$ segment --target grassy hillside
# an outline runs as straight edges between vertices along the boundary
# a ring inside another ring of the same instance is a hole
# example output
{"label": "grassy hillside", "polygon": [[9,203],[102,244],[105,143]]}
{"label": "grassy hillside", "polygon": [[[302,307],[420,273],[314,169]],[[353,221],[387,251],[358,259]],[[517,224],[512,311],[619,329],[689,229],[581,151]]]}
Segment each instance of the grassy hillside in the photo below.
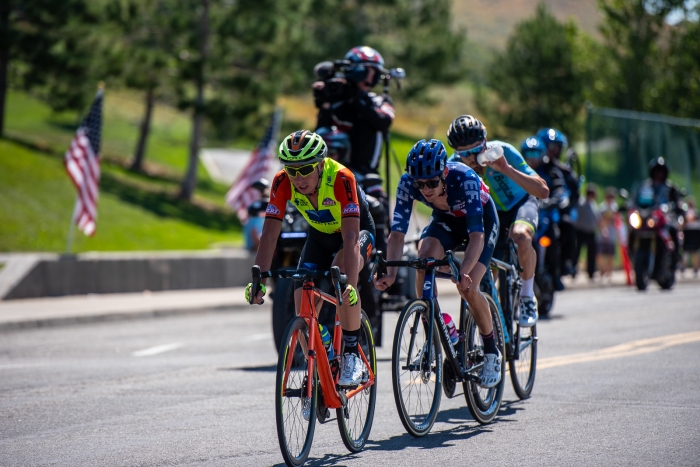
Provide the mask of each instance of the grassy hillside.
{"label": "grassy hillside", "polygon": [[[121,92],[106,93],[104,110],[102,175],[98,213],[97,234],[90,239],[76,232],[73,251],[196,249],[206,248],[223,243],[237,244],[241,242],[240,226],[235,216],[224,204],[224,196],[228,187],[212,182],[201,166],[200,179],[192,204],[177,200],[178,187],[186,164],[189,123],[186,115],[164,106],[156,107],[154,127],[148,146],[148,174],[135,174],[126,169],[136,137],[141,108],[136,96]],[[0,141],[0,239],[0,251],[63,251],[76,192],[63,169],[62,156],[73,137],[78,120],[76,115],[67,113],[54,114],[42,103],[23,93],[11,92],[8,99],[6,139]]]}

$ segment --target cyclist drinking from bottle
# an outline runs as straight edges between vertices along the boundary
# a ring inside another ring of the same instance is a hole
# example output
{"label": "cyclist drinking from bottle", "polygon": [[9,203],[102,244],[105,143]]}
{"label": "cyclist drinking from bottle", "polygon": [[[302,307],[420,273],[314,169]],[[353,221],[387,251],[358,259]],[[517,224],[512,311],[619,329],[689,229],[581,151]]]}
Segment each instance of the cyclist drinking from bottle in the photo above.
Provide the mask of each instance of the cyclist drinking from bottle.
{"label": "cyclist drinking from bottle", "polygon": [[[545,181],[534,170],[529,167],[521,155],[512,145],[498,141],[487,142],[485,126],[477,119],[469,115],[461,115],[454,120],[447,131],[448,142],[457,153],[449,161],[460,161],[469,166],[484,179],[496,204],[500,223],[499,243],[496,247],[496,258],[506,248],[508,236],[517,244],[518,259],[523,269],[522,276],[520,327],[532,327],[537,321],[537,304],[534,294],[534,278],[537,261],[532,241],[538,222],[538,204],[536,198],[544,199],[550,195]],[[492,161],[485,160],[486,168],[478,163],[476,158],[482,153],[497,147],[501,148],[503,156]]]}
{"label": "cyclist drinking from bottle", "polygon": [[[483,387],[490,388],[500,383],[502,356],[496,345],[488,302],[479,290],[479,284],[489,266],[499,229],[498,218],[495,207],[487,188],[472,169],[461,163],[448,163],[446,149],[438,139],[418,141],[408,154],[405,173],[398,184],[392,225],[387,248],[387,260],[392,261],[400,259],[415,199],[434,209],[430,222],[422,233],[419,254],[421,258],[443,258],[446,250],[453,250],[462,244],[467,243],[457,288],[462,297],[466,300],[478,326],[484,343],[485,362],[481,377]],[[396,279],[397,267],[389,267],[386,276],[373,280],[378,290],[386,290]],[[417,270],[416,285],[420,297],[425,271]]]}
{"label": "cyclist drinking from bottle", "polygon": [[[359,385],[366,371],[357,349],[360,332],[361,307],[356,290],[359,273],[373,248],[374,226],[362,191],[357,186],[353,173],[341,164],[327,157],[327,145],[319,135],[306,130],[300,130],[287,136],[279,147],[279,157],[284,167],[274,178],[255,264],[259,265],[262,271],[269,269],[280,232],[287,202],[292,202],[309,223],[309,230],[306,243],[302,251],[298,268],[327,271],[333,266],[338,266],[343,274],[347,274],[347,287],[343,294],[343,305],[338,308],[344,343],[344,352],[338,384],[345,387]],[[295,305],[298,314],[302,295],[301,283],[297,282],[295,293]],[[263,278],[260,289],[255,295],[254,303],[261,304],[266,291]],[[246,287],[246,300],[250,300],[252,284]]]}

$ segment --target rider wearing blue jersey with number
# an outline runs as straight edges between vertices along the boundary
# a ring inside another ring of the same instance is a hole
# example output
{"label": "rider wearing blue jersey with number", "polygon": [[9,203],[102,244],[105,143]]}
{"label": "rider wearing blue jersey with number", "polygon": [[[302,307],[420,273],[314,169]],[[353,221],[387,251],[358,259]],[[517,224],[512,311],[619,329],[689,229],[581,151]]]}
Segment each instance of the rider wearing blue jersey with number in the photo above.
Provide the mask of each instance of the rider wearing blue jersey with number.
{"label": "rider wearing blue jersey with number", "polygon": [[[545,181],[533,170],[529,167],[521,155],[512,145],[498,141],[488,142],[486,138],[487,131],[482,122],[469,115],[462,115],[454,120],[447,131],[448,143],[457,152],[449,161],[460,161],[467,165],[483,178],[490,190],[491,196],[496,204],[500,223],[499,241],[496,247],[496,257],[505,248],[508,236],[518,245],[518,260],[523,269],[522,278],[520,325],[524,327],[533,326],[537,319],[537,304],[533,289],[536,264],[536,254],[532,245],[532,238],[537,228],[538,216],[538,206],[536,198],[544,199],[550,195]],[[503,151],[503,156],[493,161],[485,161],[485,167],[477,163],[477,155],[499,145]]]}
{"label": "rider wearing blue jersey with number", "polygon": [[[408,154],[405,173],[399,182],[396,194],[396,205],[387,247],[387,259],[391,261],[400,259],[415,199],[433,208],[431,221],[422,234],[419,252],[421,258],[443,258],[446,250],[453,250],[462,244],[467,243],[464,259],[460,271],[460,278],[457,287],[461,295],[467,302],[478,326],[484,343],[485,364],[481,376],[483,387],[492,388],[500,382],[502,357],[496,345],[488,303],[479,289],[479,284],[489,266],[499,229],[495,206],[487,188],[473,170],[461,163],[447,163],[447,151],[439,140],[418,141]],[[373,281],[379,290],[385,290],[395,282],[397,267],[389,267],[387,275]],[[416,279],[417,295],[421,295],[425,271],[418,270]]]}

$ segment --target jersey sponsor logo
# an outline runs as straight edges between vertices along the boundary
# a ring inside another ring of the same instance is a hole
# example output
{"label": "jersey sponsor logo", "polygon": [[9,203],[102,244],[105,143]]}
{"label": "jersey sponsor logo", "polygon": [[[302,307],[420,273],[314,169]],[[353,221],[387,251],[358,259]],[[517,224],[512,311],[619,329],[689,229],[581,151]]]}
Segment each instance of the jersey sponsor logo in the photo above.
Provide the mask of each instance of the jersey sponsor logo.
{"label": "jersey sponsor logo", "polygon": [[359,207],[357,204],[353,203],[349,203],[343,208],[342,213],[344,215],[355,214],[359,215],[360,211]]}
{"label": "jersey sponsor logo", "polygon": [[311,209],[305,211],[306,215],[307,215],[309,220],[313,223],[323,224],[332,223],[336,221],[332,214],[330,210],[320,210],[318,211]]}
{"label": "jersey sponsor logo", "polygon": [[294,204],[297,206],[308,206],[308,202],[305,200],[301,198],[295,198],[294,200]]}
{"label": "jersey sponsor logo", "polygon": [[396,196],[398,200],[405,202],[409,202],[409,195],[408,191],[403,188],[403,184],[398,187],[398,188],[396,192]]}
{"label": "jersey sponsor logo", "polygon": [[266,211],[266,214],[274,215],[276,216],[280,215],[280,210],[273,204],[268,204]]}
{"label": "jersey sponsor logo", "polygon": [[325,206],[331,206],[336,204],[336,203],[333,199],[329,198],[325,198],[322,202],[322,205]]}
{"label": "jersey sponsor logo", "polygon": [[494,248],[496,243],[498,231],[494,228],[492,230],[488,240],[487,244],[490,248]]}
{"label": "jersey sponsor logo", "polygon": [[349,201],[353,201],[352,190],[351,184],[350,180],[349,180],[344,177],[342,177],[342,181],[346,192],[347,200]]}
{"label": "jersey sponsor logo", "polygon": [[281,173],[274,179],[273,184],[271,189],[271,193],[275,193],[278,189],[280,185],[283,181],[286,178],[285,173]]}
{"label": "jersey sponsor logo", "polygon": [[471,180],[467,180],[463,183],[463,187],[468,200],[475,200],[479,199],[480,185],[479,181]]}

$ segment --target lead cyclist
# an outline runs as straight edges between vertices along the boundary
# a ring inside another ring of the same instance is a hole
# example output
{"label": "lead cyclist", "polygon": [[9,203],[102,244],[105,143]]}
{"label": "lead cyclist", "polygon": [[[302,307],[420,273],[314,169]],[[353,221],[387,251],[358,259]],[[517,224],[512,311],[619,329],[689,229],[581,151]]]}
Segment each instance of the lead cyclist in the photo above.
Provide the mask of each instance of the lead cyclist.
{"label": "lead cyclist", "polygon": [[[504,251],[509,237],[518,245],[518,260],[523,269],[521,276],[523,283],[521,291],[521,311],[519,323],[521,327],[532,327],[537,321],[537,304],[533,288],[535,270],[537,262],[536,254],[532,245],[532,239],[538,223],[538,206],[536,198],[543,199],[549,197],[549,190],[545,181],[527,164],[522,156],[512,145],[498,141],[487,142],[487,130],[482,122],[469,115],[461,115],[453,121],[447,131],[448,143],[457,152],[448,160],[462,162],[472,168],[481,177],[489,187],[491,196],[496,204],[500,226],[499,238],[493,255],[498,259]],[[486,168],[477,162],[478,155],[496,146],[502,146],[504,156],[494,161],[486,161]]]}
{"label": "lead cyclist", "polygon": [[[357,186],[353,173],[341,164],[327,157],[327,145],[320,136],[307,130],[300,130],[287,136],[279,146],[279,159],[285,166],[274,178],[255,264],[264,271],[269,269],[280,232],[287,202],[292,202],[309,223],[309,230],[306,243],[302,251],[298,268],[327,271],[333,266],[338,266],[343,274],[347,275],[347,287],[343,295],[343,304],[338,311],[343,335],[344,349],[338,386],[350,387],[359,385],[366,372],[365,366],[357,351],[361,322],[361,305],[356,291],[359,273],[373,248],[375,228],[363,193]],[[261,304],[266,291],[264,278],[260,289],[253,294],[251,283],[246,288],[245,295],[247,301],[255,294],[254,303]],[[301,283],[297,281],[295,292],[295,306],[298,315],[302,294]],[[308,420],[306,400],[303,415]]]}

